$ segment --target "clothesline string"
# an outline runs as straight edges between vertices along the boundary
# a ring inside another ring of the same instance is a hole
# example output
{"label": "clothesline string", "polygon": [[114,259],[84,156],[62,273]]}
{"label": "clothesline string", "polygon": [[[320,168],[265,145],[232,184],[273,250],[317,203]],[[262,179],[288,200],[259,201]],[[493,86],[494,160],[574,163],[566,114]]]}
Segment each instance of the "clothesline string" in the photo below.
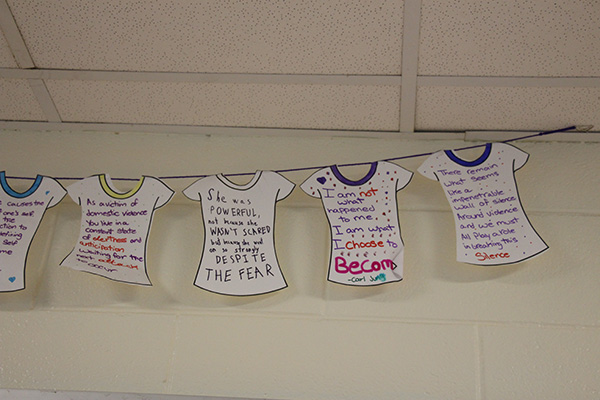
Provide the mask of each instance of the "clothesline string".
{"label": "clothesline string", "polygon": [[[571,126],[564,128],[555,130],[538,132],[538,133],[528,135],[505,140],[501,141],[501,143],[506,143],[525,139],[535,137],[568,131],[576,129],[576,126]],[[330,165],[326,165],[324,166],[316,166],[285,169],[274,170],[274,172],[280,173],[295,172],[309,170],[315,170],[327,167]],[[436,152],[429,152],[384,159],[380,161],[394,161],[412,158],[422,157],[431,155]],[[202,178],[210,175],[179,175],[177,176],[165,176],[159,177],[157,178],[163,180],[172,179],[185,179]],[[358,166],[372,164],[372,162],[360,162],[356,163],[337,164],[338,167]],[[453,151],[457,151],[477,148],[486,146],[484,144],[475,145],[453,149]],[[83,177],[53,177],[57,180],[79,180],[84,179]],[[227,176],[246,176],[255,174],[255,172],[246,172],[242,173],[224,174]],[[31,177],[25,177],[7,176],[7,178],[12,179],[34,180],[37,178]],[[129,181],[138,181],[140,178],[111,178],[112,180]]]}
{"label": "clothesline string", "polygon": [[[563,132],[576,129],[576,126],[570,126],[568,127],[550,131],[545,131],[534,134],[524,136],[501,141],[503,143],[507,143],[513,141],[521,140],[533,137]],[[289,169],[275,170],[274,172],[282,173],[291,172],[295,172],[307,170],[315,170],[327,167],[328,165],[324,166],[319,166],[295,168]],[[429,152],[425,153],[422,153],[380,160],[383,161],[392,161],[412,158],[428,156],[435,152]],[[357,166],[370,164],[373,162],[360,162],[356,163],[337,164],[338,167]],[[452,151],[457,151],[482,147],[486,144],[481,144],[454,149]],[[254,175],[254,172],[249,172],[247,173],[241,173],[225,174],[228,176],[239,176]],[[171,177],[163,177],[159,179],[162,179],[191,178],[188,176],[173,176]],[[197,177],[205,177],[206,175],[201,176],[194,176]]]}

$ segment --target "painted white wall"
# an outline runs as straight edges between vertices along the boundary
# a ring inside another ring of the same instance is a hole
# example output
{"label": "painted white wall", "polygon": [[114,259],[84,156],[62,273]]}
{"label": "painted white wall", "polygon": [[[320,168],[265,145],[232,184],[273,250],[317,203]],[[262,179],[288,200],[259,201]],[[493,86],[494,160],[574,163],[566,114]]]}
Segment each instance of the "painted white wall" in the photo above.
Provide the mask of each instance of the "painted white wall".
{"label": "painted white wall", "polygon": [[[329,234],[320,201],[306,196],[299,188],[277,206],[276,243],[281,266],[290,287],[266,296],[235,298],[208,293],[192,285],[201,252],[203,234],[199,204],[185,199],[180,192],[195,179],[164,181],[178,192],[170,204],[156,212],[149,243],[148,268],[154,287],[130,286],[57,266],[73,246],[79,230],[79,207],[67,196],[58,207],[49,210],[32,245],[27,266],[27,290],[0,296],[0,387],[4,389],[36,389],[296,399],[508,399],[597,399],[600,395],[600,295],[600,258],[599,143],[520,142],[517,146],[531,154],[528,164],[516,174],[524,206],[534,226],[551,248],[535,259],[512,266],[485,268],[456,263],[453,218],[439,184],[416,174],[409,186],[398,194],[402,230],[406,248],[404,282],[372,288],[351,288],[325,282]],[[212,137],[188,135],[73,132],[5,132],[0,132],[0,167],[10,176],[85,176],[105,172],[114,177],[126,177],[204,174],[292,168],[381,159],[463,146],[462,141],[297,137]],[[312,171],[285,174],[299,185]],[[424,158],[397,162],[414,172]],[[25,188],[29,181],[9,181],[17,188]],[[118,181],[123,190],[130,184]]]}

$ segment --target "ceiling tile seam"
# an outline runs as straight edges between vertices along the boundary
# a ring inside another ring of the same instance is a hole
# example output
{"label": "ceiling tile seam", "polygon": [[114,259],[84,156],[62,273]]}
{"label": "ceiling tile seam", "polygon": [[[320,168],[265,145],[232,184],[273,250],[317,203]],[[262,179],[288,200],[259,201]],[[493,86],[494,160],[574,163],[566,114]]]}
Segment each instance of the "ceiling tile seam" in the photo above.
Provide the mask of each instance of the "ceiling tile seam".
{"label": "ceiling tile seam", "polygon": [[[596,131],[580,131],[578,130],[561,133],[557,133],[553,134],[548,137],[544,136],[536,136],[519,140],[523,142],[575,142],[598,143],[600,142],[600,132]],[[502,141],[510,140],[522,136],[523,132],[513,131],[466,131],[464,141],[467,142],[479,142]]]}
{"label": "ceiling tile seam", "polygon": [[[407,77],[398,75],[330,75],[288,74],[204,73],[172,72],[145,72],[123,71],[34,69],[0,68],[0,78],[11,79],[77,80],[102,81],[167,82],[257,84],[310,84],[333,85],[402,86],[402,80],[405,86],[409,85]],[[600,77],[534,77],[512,76],[438,76],[416,75],[416,87],[430,87],[434,86],[443,87],[451,86],[462,87],[600,87]]]}
{"label": "ceiling tile seam", "polygon": [[0,0],[0,28],[4,34],[9,47],[18,66],[22,68],[34,68],[35,66],[34,62],[17,25],[11,10],[6,0]]}
{"label": "ceiling tile seam", "polygon": [[399,123],[399,131],[407,134],[415,131],[416,110],[419,43],[421,12],[421,0],[406,0],[404,4],[403,26],[402,62],[401,71],[402,81],[400,98]]}
{"label": "ceiling tile seam", "polygon": [[34,95],[46,117],[49,122],[62,122],[60,115],[56,106],[46,86],[44,81],[40,79],[28,79],[28,82]]}
{"label": "ceiling tile seam", "polygon": [[259,84],[305,84],[328,85],[401,86],[401,76],[395,75],[341,75],[299,74],[261,74],[237,73],[154,72],[79,70],[31,69],[0,68],[0,78],[13,79],[75,80],[106,81],[160,82],[207,83]]}
{"label": "ceiling tile seam", "polygon": [[28,121],[0,121],[0,130],[29,130],[62,131],[114,132],[151,133],[196,134],[209,136],[213,135],[228,136],[249,135],[262,136],[305,136],[309,137],[316,136],[363,138],[386,138],[413,139],[417,138],[434,140],[463,139],[465,133],[432,133],[418,134],[414,133],[406,134],[399,134],[397,130],[391,131],[346,130],[324,129],[291,128],[255,127],[223,126],[189,125],[157,124],[98,123],[94,122],[50,122]]}
{"label": "ceiling tile seam", "polygon": [[491,77],[467,76],[418,76],[417,80],[420,87],[520,87],[596,87],[600,87],[600,77],[529,77],[509,76],[501,77],[497,76]]}
{"label": "ceiling tile seam", "polygon": [[[0,121],[0,130],[65,131],[90,132],[117,132],[169,134],[188,134],[212,136],[250,136],[317,136],[321,137],[325,135],[335,137],[387,139],[414,140],[447,140],[469,142],[494,141],[510,139],[533,131],[427,131],[408,133],[398,133],[398,131],[381,131],[314,129],[288,128],[246,127],[211,126],[144,124],[104,123],[80,122],[49,122],[27,121]],[[555,142],[585,142],[596,143],[600,142],[600,132],[596,131],[580,132],[578,131],[530,138],[524,141]]]}

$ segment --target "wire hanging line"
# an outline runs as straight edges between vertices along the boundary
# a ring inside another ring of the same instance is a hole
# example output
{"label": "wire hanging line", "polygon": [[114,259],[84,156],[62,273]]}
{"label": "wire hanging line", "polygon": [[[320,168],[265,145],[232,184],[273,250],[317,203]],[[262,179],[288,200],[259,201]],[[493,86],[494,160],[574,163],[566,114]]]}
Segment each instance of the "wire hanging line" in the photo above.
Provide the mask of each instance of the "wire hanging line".
{"label": "wire hanging line", "polygon": [[[501,143],[505,143],[522,140],[530,138],[564,132],[579,129],[574,125],[559,129],[540,132],[533,134],[518,137],[501,141]],[[316,170],[330,166],[326,165],[324,166],[314,166],[286,169],[272,170],[275,172],[280,173],[295,172],[309,170]],[[436,151],[424,153],[415,154],[379,160],[382,161],[393,161],[428,156],[434,154]],[[174,179],[184,179],[203,178],[210,175],[176,175],[172,176],[160,176],[156,178],[163,180]],[[337,164],[338,167],[356,166],[373,164],[371,162],[356,162],[358,163]],[[475,145],[453,149],[453,151],[457,151],[477,148],[486,146],[484,144]],[[246,172],[240,173],[223,174],[227,176],[239,176],[254,175],[256,172]],[[57,180],[79,180],[84,179],[83,177],[53,177]],[[34,180],[37,178],[31,177],[27,177],[7,176],[7,178],[13,179]],[[129,181],[138,181],[140,178],[111,178],[112,180]]]}
{"label": "wire hanging line", "polygon": [[[577,129],[576,125],[568,127],[549,131],[545,131],[534,134],[524,136],[502,141],[504,143],[521,140],[529,138],[563,132]],[[282,173],[291,172],[295,172],[307,170],[315,170],[327,167],[328,165],[323,166],[317,166],[305,167],[286,169],[274,170],[274,172]],[[428,156],[435,152],[429,152],[425,153],[421,153],[380,160],[383,161],[393,161],[412,158]],[[207,176],[208,175],[199,175],[197,176],[173,176],[159,177],[159,179],[199,178]],[[339,167],[354,166],[367,165],[373,162],[358,162],[356,163],[338,164]],[[484,144],[477,145],[453,149],[456,151],[482,147],[486,145]],[[227,176],[236,176],[253,175],[255,172],[249,172],[247,173],[240,173],[224,174]]]}

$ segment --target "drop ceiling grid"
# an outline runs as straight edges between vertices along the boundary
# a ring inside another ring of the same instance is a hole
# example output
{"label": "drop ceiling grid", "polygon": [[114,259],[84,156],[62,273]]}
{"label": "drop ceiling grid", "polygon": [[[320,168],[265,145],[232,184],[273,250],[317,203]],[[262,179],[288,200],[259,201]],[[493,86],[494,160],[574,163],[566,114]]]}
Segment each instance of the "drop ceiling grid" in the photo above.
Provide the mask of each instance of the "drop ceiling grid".
{"label": "drop ceiling grid", "polygon": [[399,98],[399,87],[395,86],[292,85],[247,84],[216,84],[181,82],[159,82],[47,80],[46,84],[63,121],[76,122],[80,121],[117,123],[216,126],[280,127],[288,128],[365,130],[397,131],[399,116],[398,104]]}
{"label": "drop ceiling grid", "polygon": [[485,0],[457,0],[445,2],[436,0],[423,0],[422,8],[421,37],[419,60],[419,75],[468,76],[600,76],[600,6],[597,0],[531,0],[509,1]]}
{"label": "drop ceiling grid", "polygon": [[[440,2],[429,0],[380,0],[371,3],[358,0],[272,2],[265,0],[209,2],[189,2],[150,0],[146,2],[51,0],[0,0],[9,4],[38,69],[29,71],[43,74],[50,96],[40,96],[34,109],[12,117],[24,121],[39,118],[39,104],[46,105],[43,120],[52,120],[51,103],[56,103],[55,119],[70,122],[171,126],[195,125],[201,127],[254,127],[296,129],[377,131],[520,130],[550,129],[574,123],[599,125],[597,92],[584,87],[579,80],[597,84],[600,74],[600,27],[591,20],[598,20],[600,8],[594,0],[579,1],[521,0],[513,2],[463,0]],[[400,72],[403,50],[418,62],[418,72],[401,80],[414,83],[414,94],[400,93]],[[403,13],[417,5],[417,34],[407,37]],[[517,87],[538,85],[522,79],[545,79],[559,88]],[[0,71],[0,78],[23,78],[29,70]],[[582,75],[596,78],[576,78],[578,88],[565,87],[566,77]],[[111,70],[132,70],[132,81]],[[26,105],[31,96],[31,89],[20,92]],[[451,88],[443,81],[454,78],[459,80]],[[151,82],[145,82],[144,71],[152,71]],[[491,25],[502,35],[489,33]],[[407,43],[417,50],[407,53]],[[203,21],[190,28],[190,21]],[[401,121],[399,117],[401,106],[405,112]],[[64,76],[52,79],[53,72]],[[222,80],[230,83],[205,83]]]}
{"label": "drop ceiling grid", "polygon": [[265,0],[203,2],[150,0],[141,2],[124,2],[120,0],[100,0],[84,2],[76,0],[8,0],[9,5],[38,68],[99,70],[299,74],[358,74],[399,75],[400,69],[402,30],[402,0],[336,0],[332,1],[306,0],[273,1]]}
{"label": "drop ceiling grid", "polygon": [[17,68],[17,65],[11,51],[10,47],[9,47],[5,37],[0,29],[0,68]]}

